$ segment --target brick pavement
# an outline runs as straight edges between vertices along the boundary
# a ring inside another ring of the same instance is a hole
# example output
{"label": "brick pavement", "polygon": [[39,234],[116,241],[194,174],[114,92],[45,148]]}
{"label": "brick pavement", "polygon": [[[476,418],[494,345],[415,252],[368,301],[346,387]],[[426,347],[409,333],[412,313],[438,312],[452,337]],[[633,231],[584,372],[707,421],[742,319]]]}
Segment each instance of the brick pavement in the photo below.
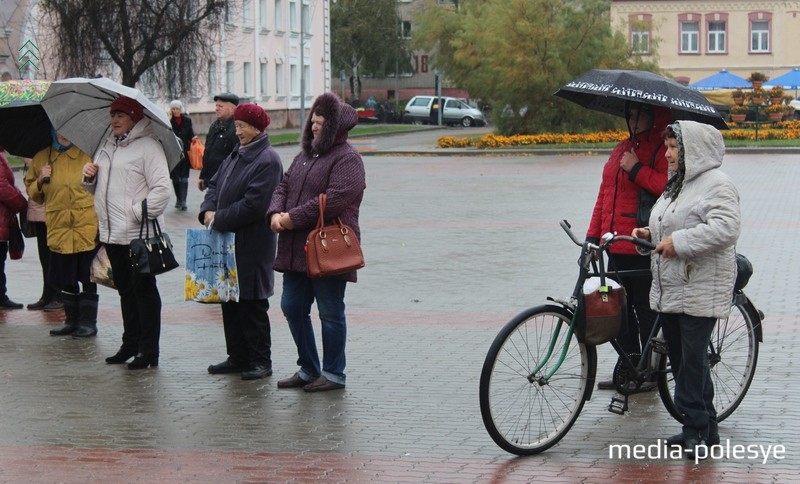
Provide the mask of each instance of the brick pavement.
{"label": "brick pavement", "polygon": [[[23,310],[0,312],[0,477],[1,482],[369,482],[577,482],[673,480],[701,482],[760,482],[793,480],[800,470],[798,393],[788,366],[795,359],[799,324],[794,294],[786,290],[796,283],[798,224],[796,214],[800,168],[797,155],[728,155],[725,168],[741,189],[745,230],[738,247],[754,262],[756,270],[747,292],[767,315],[756,379],[741,407],[721,425],[722,438],[740,444],[784,444],[787,458],[766,462],[728,459],[700,463],[658,460],[609,460],[608,445],[618,443],[649,444],[678,430],[655,394],[637,395],[624,418],[605,411],[610,395],[597,391],[568,435],[557,446],[538,456],[518,460],[495,446],[482,426],[477,399],[477,380],[485,353],[501,325],[521,309],[542,302],[546,295],[564,296],[571,290],[577,253],[556,223],[566,217],[579,232],[586,226],[604,156],[399,157],[366,156],[368,184],[362,215],[367,263],[358,284],[348,286],[348,385],[346,391],[315,395],[275,388],[276,380],[295,372],[293,344],[278,306],[279,294],[271,299],[275,377],[247,383],[231,375],[210,376],[204,368],[225,358],[219,309],[182,302],[182,272],[176,271],[159,277],[164,302],[161,359],[158,369],[135,372],[102,363],[120,344],[119,304],[113,291],[101,289],[100,335],[88,341],[49,337],[46,331],[59,323],[55,315]],[[16,301],[33,302],[40,291],[35,249],[31,243],[23,261],[8,261],[9,293]],[[196,214],[169,209],[166,226],[182,256],[182,228],[196,224]],[[614,366],[609,348],[600,352],[600,374]],[[199,206],[200,194],[192,189],[190,206]],[[288,165],[293,148],[280,151]]]}

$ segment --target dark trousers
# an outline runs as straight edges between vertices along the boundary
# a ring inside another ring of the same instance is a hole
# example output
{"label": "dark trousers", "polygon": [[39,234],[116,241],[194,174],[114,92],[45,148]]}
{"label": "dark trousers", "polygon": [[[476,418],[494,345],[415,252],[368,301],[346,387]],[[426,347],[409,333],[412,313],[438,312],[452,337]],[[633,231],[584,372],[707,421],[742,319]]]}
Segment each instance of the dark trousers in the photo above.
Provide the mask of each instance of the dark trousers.
{"label": "dark trousers", "polygon": [[238,365],[253,367],[260,365],[271,367],[271,331],[268,313],[269,304],[267,299],[261,300],[241,300],[237,302],[225,302],[221,304],[227,352],[231,361]]}
{"label": "dark trousers", "polygon": [[674,401],[684,420],[683,433],[686,438],[692,437],[707,440],[709,434],[718,434],[715,408],[713,404],[714,392],[708,357],[708,345],[716,320],[715,318],[690,316],[683,314],[661,314],[663,334],[669,346],[669,356],[675,382],[675,390]]}
{"label": "dark trousers", "polygon": [[5,262],[7,257],[8,251],[8,241],[0,241],[0,301],[4,301],[8,298],[7,293],[7,279],[5,273]]}
{"label": "dark trousers", "polygon": [[55,297],[57,289],[50,281],[50,260],[51,252],[47,244],[47,228],[45,222],[31,222],[35,228],[39,261],[42,271],[43,288],[41,298],[44,301],[49,302]]}
{"label": "dark trousers", "polygon": [[627,326],[623,328],[616,340],[627,353],[641,353],[651,332],[657,316],[656,312],[650,309],[649,299],[650,287],[652,283],[652,277],[650,273],[650,257],[630,254],[616,254],[610,257],[607,272],[613,277],[613,270],[646,270],[647,274],[640,277],[624,277],[620,282],[626,290],[627,306]]}
{"label": "dark trousers", "polygon": [[115,284],[120,297],[120,301],[123,323],[122,348],[134,350],[147,356],[159,355],[159,346],[161,323],[161,299],[156,283],[155,276],[136,273],[131,269],[130,251],[128,245],[105,244],[106,250],[112,269]]}

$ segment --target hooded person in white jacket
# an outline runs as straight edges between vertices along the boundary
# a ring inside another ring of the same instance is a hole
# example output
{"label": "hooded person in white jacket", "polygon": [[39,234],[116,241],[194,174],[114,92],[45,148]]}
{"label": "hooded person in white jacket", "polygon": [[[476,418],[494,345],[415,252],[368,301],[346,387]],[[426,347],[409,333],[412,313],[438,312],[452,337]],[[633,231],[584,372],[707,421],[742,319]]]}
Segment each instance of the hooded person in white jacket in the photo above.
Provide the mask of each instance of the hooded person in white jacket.
{"label": "hooded person in white jacket", "polygon": [[129,245],[131,240],[139,238],[142,215],[142,201],[147,200],[148,223],[157,218],[163,229],[163,213],[170,199],[171,185],[167,161],[163,148],[152,132],[150,120],[145,117],[143,108],[136,100],[121,96],[110,105],[111,135],[95,155],[94,162],[84,165],[83,172],[87,187],[95,196],[95,206],[99,223],[99,239],[104,245],[112,267],[114,282],[119,294],[123,321],[122,345],[118,353],[105,359],[108,364],[121,364],[134,357],[128,369],[141,369],[158,365],[161,318],[161,300],[154,275],[132,272]]}
{"label": "hooded person in white jacket", "polygon": [[634,229],[633,235],[657,243],[651,255],[652,284],[650,294],[650,307],[660,313],[664,336],[669,346],[669,356],[676,384],[674,400],[683,417],[683,432],[666,440],[668,445],[682,445],[690,453],[698,445],[720,443],[713,398],[714,394],[707,352],[708,342],[717,319],[727,317],[730,311],[736,272],[735,247],[740,231],[740,211],[738,191],[729,177],[720,170],[725,149],[722,134],[712,126],[691,121],[679,121],[667,127],[665,138],[669,168],[669,180],[662,195],[653,207],[648,227]]}

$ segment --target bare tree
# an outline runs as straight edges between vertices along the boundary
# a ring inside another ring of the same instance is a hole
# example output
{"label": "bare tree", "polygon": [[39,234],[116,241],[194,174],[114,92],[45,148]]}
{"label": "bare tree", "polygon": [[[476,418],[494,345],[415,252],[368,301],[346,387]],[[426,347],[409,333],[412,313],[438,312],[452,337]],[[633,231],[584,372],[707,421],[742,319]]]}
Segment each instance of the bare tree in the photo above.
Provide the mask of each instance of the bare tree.
{"label": "bare tree", "polygon": [[123,85],[134,86],[147,72],[147,78],[155,82],[160,90],[171,96],[191,95],[193,82],[212,54],[208,46],[218,24],[219,17],[231,0],[43,0],[40,6],[53,26],[54,41],[60,50],[56,63],[59,76],[95,77],[110,60],[120,68]]}

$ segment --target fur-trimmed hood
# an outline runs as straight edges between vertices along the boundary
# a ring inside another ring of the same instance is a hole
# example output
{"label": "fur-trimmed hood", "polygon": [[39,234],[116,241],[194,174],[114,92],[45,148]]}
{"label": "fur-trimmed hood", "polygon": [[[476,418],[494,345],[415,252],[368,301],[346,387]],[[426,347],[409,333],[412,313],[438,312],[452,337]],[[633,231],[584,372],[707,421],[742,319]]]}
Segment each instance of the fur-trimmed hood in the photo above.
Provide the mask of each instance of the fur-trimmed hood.
{"label": "fur-trimmed hood", "polygon": [[[320,155],[329,151],[333,146],[346,142],[348,137],[348,132],[358,123],[358,117],[354,108],[347,104],[340,102],[337,96],[332,93],[323,93],[314,102],[305,123],[302,138],[302,150],[309,155],[315,154]],[[317,114],[325,118],[321,134],[318,139],[313,138],[311,118],[313,114]]]}

